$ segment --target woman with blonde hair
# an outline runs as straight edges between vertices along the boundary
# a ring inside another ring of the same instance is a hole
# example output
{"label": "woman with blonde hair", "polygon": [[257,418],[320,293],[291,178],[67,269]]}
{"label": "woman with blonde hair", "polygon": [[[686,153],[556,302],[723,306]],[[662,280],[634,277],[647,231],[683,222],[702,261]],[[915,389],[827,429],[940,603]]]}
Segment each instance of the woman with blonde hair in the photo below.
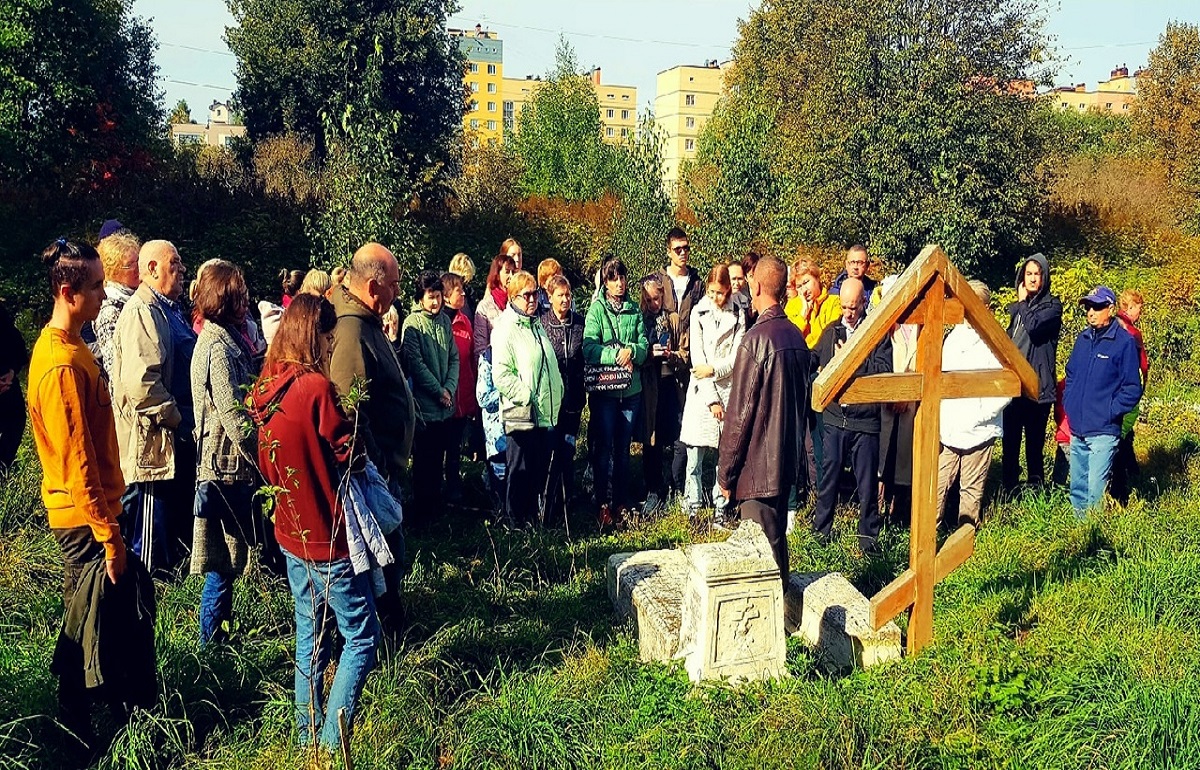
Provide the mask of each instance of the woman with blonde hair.
{"label": "woman with blonde hair", "polygon": [[446,272],[459,276],[461,280],[462,289],[464,296],[464,305],[460,312],[465,313],[468,321],[473,320],[477,300],[472,284],[477,271],[476,267],[472,259],[466,253],[460,252],[452,256]]}
{"label": "woman with blonde hair", "polygon": [[330,293],[333,285],[332,280],[329,274],[322,270],[314,268],[308,271],[304,278],[300,290],[301,293],[306,293],[325,298],[329,298]]}
{"label": "woman with blonde hair", "polygon": [[563,402],[564,388],[553,345],[537,316],[537,284],[531,273],[518,270],[507,283],[508,303],[493,332],[492,377],[500,397],[500,407],[507,439],[507,490],[506,499],[508,516],[518,525],[537,523],[538,494],[545,494],[550,471],[551,449],[551,430],[556,426]]}

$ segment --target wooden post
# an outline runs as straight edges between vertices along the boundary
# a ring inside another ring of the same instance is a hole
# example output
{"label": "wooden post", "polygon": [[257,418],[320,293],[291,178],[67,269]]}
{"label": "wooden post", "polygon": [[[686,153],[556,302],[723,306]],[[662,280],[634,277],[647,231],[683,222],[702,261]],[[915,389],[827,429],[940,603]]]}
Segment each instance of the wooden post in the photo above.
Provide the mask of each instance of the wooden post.
{"label": "wooden post", "polygon": [[931,641],[933,636],[933,594],[935,582],[938,458],[940,451],[940,415],[939,374],[942,368],[943,316],[946,284],[939,274],[926,286],[921,304],[924,316],[917,343],[917,371],[924,373],[921,398],[915,415],[912,478],[912,510],[910,534],[910,566],[914,573],[914,602],[907,633],[908,652],[912,654]]}

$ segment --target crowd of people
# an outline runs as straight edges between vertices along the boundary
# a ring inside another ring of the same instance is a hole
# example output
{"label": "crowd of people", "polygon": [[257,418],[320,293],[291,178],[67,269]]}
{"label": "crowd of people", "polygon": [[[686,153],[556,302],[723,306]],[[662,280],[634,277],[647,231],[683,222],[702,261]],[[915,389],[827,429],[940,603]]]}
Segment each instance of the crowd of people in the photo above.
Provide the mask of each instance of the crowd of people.
{"label": "crowd of people", "polygon": [[[491,516],[512,526],[569,526],[568,505],[586,498],[601,529],[622,527],[633,512],[652,515],[674,499],[692,517],[726,529],[737,519],[758,521],[772,545],[786,586],[788,536],[809,504],[814,539],[830,542],[838,500],[856,498],[860,550],[876,554],[885,521],[906,518],[911,500],[913,404],[833,404],[817,413],[808,400],[814,378],[841,355],[894,282],[872,280],[866,247],[850,247],[843,272],[828,284],[818,263],[756,255],[714,265],[704,277],[691,265],[690,238],[678,227],[665,234],[664,268],[633,281],[618,257],[602,261],[586,313],[577,312],[578,295],[559,263],[549,258],[527,271],[520,244],[509,238],[491,261],[477,296],[473,260],[457,253],[445,271],[420,271],[407,294],[395,255],[377,242],[360,247],[345,270],[283,271],[280,302],[260,301],[257,321],[241,268],[221,258],[201,264],[185,295],[186,266],[173,243],[142,241],[112,220],[103,226],[98,246],[60,238],[43,252],[55,309],[28,359],[7,315],[0,321],[0,466],[10,463],[26,419],[16,372],[29,365],[28,419],[43,468],[43,499],[65,562],[64,600],[69,620],[55,656],[64,724],[87,742],[94,671],[84,644],[125,645],[153,634],[152,576],[169,578],[185,560],[204,579],[197,636],[201,645],[223,643],[233,627],[233,584],[256,550],[286,577],[296,604],[295,702],[300,741],[335,748],[352,716],[382,636],[403,627],[400,593],[405,532],[430,526],[464,500],[463,456],[481,460]],[[1114,473],[1126,494],[1133,471],[1132,428],[1149,366],[1137,327],[1142,296],[1098,287],[1080,300],[1088,318],[1060,381],[1055,368],[1064,308],[1050,290],[1049,262],[1039,253],[1021,263],[1008,333],[1039,376],[1037,397],[943,400],[938,487],[939,514],[950,526],[979,526],[992,444],[1001,439],[1003,486],[1018,488],[1023,437],[1028,485],[1043,484],[1045,429],[1057,400],[1057,440],[1078,515],[1099,504]],[[862,361],[855,376],[913,369],[916,328],[899,324]],[[1000,367],[987,345],[965,321],[944,338],[946,371]],[[126,609],[131,619],[119,629],[97,625],[95,601]],[[322,686],[335,628],[344,642],[328,696]],[[582,430],[587,448],[584,484],[576,479],[575,458]],[[121,697],[120,709],[142,705],[151,690]],[[632,443],[641,444],[641,477],[631,474]],[[958,486],[958,511],[944,512],[950,487]],[[970,284],[985,305],[992,299],[984,282]]]}

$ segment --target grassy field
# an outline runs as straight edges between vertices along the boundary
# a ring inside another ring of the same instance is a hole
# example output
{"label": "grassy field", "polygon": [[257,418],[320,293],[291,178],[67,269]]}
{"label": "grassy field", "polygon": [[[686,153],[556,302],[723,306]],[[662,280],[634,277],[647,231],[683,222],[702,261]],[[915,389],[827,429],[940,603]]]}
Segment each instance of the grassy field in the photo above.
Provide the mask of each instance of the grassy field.
{"label": "grassy field", "polygon": [[[823,676],[802,644],[790,641],[787,680],[735,688],[718,683],[693,686],[678,667],[639,664],[631,627],[613,621],[602,568],[609,553],[708,538],[677,512],[613,536],[599,536],[581,514],[569,539],[561,532],[508,532],[456,517],[409,545],[416,561],[406,589],[411,625],[398,647],[387,652],[367,684],[353,747],[355,768],[864,768],[1200,768],[1200,521],[1199,396],[1192,388],[1167,381],[1151,390],[1137,447],[1147,465],[1135,501],[1077,525],[1063,492],[1029,495],[990,507],[974,557],[936,589],[936,643],[918,657],[836,678]],[[112,747],[98,764],[107,768],[296,768],[306,762],[294,744],[291,710],[291,600],[284,582],[256,571],[237,585],[237,640],[228,647],[198,652],[196,644],[200,578],[190,577],[160,588],[158,651],[163,680],[160,705],[121,730],[111,725]],[[55,682],[47,669],[61,611],[59,554],[38,502],[36,465],[27,449],[0,497],[0,767],[61,768],[65,735],[53,720]],[[793,569],[842,569],[868,595],[887,582],[907,561],[907,533],[889,530],[884,558],[866,561],[853,550],[853,522],[847,513],[838,519],[839,541],[824,549],[801,531],[792,540]]]}

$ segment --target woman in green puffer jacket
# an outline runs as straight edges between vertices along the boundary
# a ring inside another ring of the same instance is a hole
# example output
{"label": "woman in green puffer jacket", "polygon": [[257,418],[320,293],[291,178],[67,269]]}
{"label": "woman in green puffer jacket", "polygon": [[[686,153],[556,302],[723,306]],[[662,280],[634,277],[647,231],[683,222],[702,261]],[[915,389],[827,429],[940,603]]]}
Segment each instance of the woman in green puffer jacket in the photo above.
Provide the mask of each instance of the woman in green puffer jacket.
{"label": "woman in green puffer jacket", "polygon": [[[628,386],[620,391],[606,393],[594,392],[589,395],[590,419],[595,421],[595,428],[591,433],[597,440],[593,475],[599,521],[602,527],[619,523],[628,504],[629,449],[635,422],[640,408],[641,378],[633,375]],[[583,341],[583,356],[586,364],[614,364],[634,371],[644,363],[649,350],[649,344],[639,306],[627,299],[627,268],[621,260],[612,257],[602,266],[603,293],[590,306],[586,317]]]}
{"label": "woman in green puffer jacket", "polygon": [[537,318],[537,284],[532,275],[520,270],[507,281],[508,304],[492,330],[492,376],[501,401],[500,407],[507,437],[507,514],[518,526],[536,522],[539,494],[544,494],[551,461],[551,430],[557,423],[564,396],[564,388],[552,344]]}

